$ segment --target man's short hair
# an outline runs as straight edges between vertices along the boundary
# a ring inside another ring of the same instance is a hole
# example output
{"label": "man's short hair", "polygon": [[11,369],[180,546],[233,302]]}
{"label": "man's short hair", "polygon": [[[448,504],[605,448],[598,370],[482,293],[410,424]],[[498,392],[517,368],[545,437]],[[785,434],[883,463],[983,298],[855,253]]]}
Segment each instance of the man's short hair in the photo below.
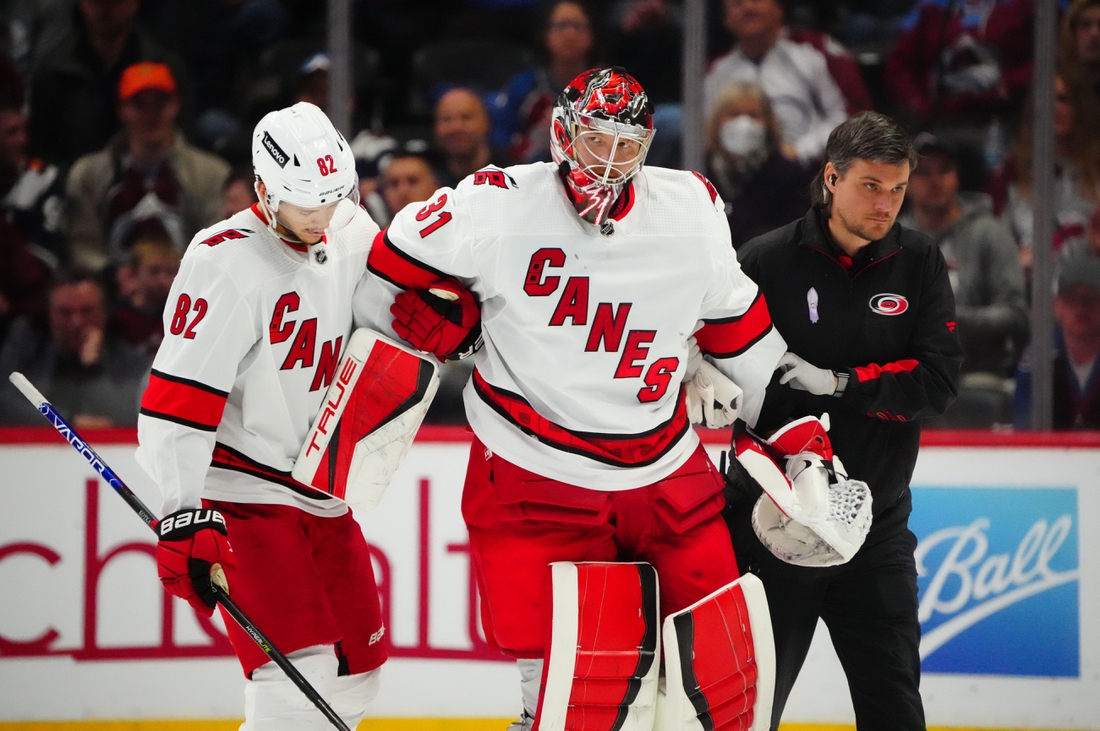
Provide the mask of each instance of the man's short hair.
{"label": "man's short hair", "polygon": [[177,259],[181,258],[179,250],[170,239],[157,236],[147,236],[136,238],[129,252],[129,264],[135,268],[148,258],[159,254],[164,255],[174,255]]}
{"label": "man's short hair", "polygon": [[910,136],[900,124],[886,115],[876,112],[863,112],[850,118],[835,128],[829,135],[820,171],[811,184],[811,199],[815,207],[826,208],[831,204],[831,195],[825,186],[824,179],[825,166],[831,162],[842,177],[858,159],[892,166],[908,162],[911,171],[917,167],[918,155]]}
{"label": "man's short hair", "polygon": [[421,161],[437,181],[442,180],[441,169],[443,164],[439,157],[438,153],[431,149],[423,150],[403,147],[386,154],[382,168],[384,173],[394,162],[405,159],[411,159]]}
{"label": "man's short hair", "polygon": [[913,144],[919,158],[925,158],[933,156],[937,156],[957,167],[957,150],[955,146],[943,138],[927,132],[923,132],[914,137]]}
{"label": "man's short hair", "polygon": [[48,289],[48,294],[52,295],[54,291],[63,286],[69,286],[87,282],[93,284],[99,291],[105,305],[108,296],[106,285],[102,277],[94,270],[82,267],[71,267],[59,270],[51,279]]}

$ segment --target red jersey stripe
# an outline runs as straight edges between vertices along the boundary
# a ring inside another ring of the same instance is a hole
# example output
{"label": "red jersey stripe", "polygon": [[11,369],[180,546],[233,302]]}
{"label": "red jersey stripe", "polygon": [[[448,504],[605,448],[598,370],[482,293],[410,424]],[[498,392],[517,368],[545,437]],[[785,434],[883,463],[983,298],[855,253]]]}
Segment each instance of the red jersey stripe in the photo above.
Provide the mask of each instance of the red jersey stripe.
{"label": "red jersey stripe", "polygon": [[176,377],[154,370],[150,374],[149,384],[143,395],[140,412],[145,415],[170,421],[204,431],[215,431],[221,420],[228,394],[195,381]]}
{"label": "red jersey stripe", "polygon": [[698,345],[703,353],[720,358],[734,357],[741,354],[771,331],[773,324],[763,294],[758,292],[757,296],[746,312],[739,316],[714,320],[704,320],[704,325],[695,335]]}
{"label": "red jersey stripe", "polygon": [[252,459],[241,452],[218,442],[212,454],[211,466],[247,474],[288,488],[302,496],[314,500],[329,500],[331,496],[294,480],[288,472],[277,470]]}
{"label": "red jersey stripe", "polygon": [[541,416],[519,395],[491,386],[475,368],[473,375],[474,391],[496,412],[523,431],[536,437],[540,442],[563,451],[581,455],[602,463],[622,467],[638,467],[655,463],[668,452],[690,428],[682,390],[673,416],[666,422],[647,432],[636,434],[611,435],[572,431],[558,425]]}
{"label": "red jersey stripe", "polygon": [[433,268],[402,251],[392,244],[385,231],[381,231],[376,237],[369,253],[367,266],[370,271],[388,281],[404,289],[428,289],[432,284],[451,277]]}
{"label": "red jersey stripe", "polygon": [[867,366],[856,367],[854,371],[858,381],[863,382],[880,378],[884,372],[897,373],[910,372],[919,365],[919,361],[912,359],[905,359],[883,365],[871,364]]}

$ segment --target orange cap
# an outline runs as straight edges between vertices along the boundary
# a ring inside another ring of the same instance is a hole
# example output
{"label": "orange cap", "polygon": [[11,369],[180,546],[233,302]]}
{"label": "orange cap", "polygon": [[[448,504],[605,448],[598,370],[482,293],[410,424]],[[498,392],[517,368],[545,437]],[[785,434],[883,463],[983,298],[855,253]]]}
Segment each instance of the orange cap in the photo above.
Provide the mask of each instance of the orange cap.
{"label": "orange cap", "polygon": [[176,92],[176,82],[168,66],[162,63],[152,62],[140,62],[126,68],[122,73],[119,84],[119,98],[125,101],[141,91],[153,89],[171,94]]}

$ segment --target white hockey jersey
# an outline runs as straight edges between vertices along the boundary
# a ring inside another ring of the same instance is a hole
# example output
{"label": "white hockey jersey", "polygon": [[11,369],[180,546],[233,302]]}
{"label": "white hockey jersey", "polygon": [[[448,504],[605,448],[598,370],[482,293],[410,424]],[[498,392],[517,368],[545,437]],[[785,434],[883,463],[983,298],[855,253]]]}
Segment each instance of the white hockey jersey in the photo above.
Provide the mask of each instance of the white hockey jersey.
{"label": "white hockey jersey", "polygon": [[165,513],[199,505],[200,498],[296,506],[319,516],[346,512],[346,504],[301,486],[289,477],[291,468],[330,382],[354,323],[351,305],[354,291],[366,276],[366,256],[378,229],[365,211],[345,203],[338,210],[324,242],[309,246],[292,246],[271,233],[256,205],[196,235],[182,261],[164,313],[165,337],[156,356],[138,420],[138,461],[162,489]]}
{"label": "white hockey jersey", "polygon": [[630,183],[625,210],[601,229],[580,220],[552,163],[477,171],[453,189],[442,188],[429,203],[406,206],[374,245],[367,265],[390,295],[356,301],[375,319],[382,319],[386,305],[401,288],[424,288],[446,276],[456,277],[480,298],[484,346],[475,356],[476,369],[464,393],[467,415],[474,432],[488,448],[527,470],[567,483],[603,490],[629,489],[661,480],[687,460],[699,441],[686,416],[681,390],[688,354],[688,339],[703,320],[697,337],[704,352],[744,390],[743,417],[755,424],[767,383],[785,347],[754,284],[737,264],[721,199],[706,179],[690,173],[646,166]]}

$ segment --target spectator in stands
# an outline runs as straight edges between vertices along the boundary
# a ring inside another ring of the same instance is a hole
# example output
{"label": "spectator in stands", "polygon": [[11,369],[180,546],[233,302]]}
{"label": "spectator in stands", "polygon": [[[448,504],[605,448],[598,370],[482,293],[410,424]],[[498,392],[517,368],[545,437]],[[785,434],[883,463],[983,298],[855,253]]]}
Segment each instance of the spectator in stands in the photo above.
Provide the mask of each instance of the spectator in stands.
{"label": "spectator in stands", "polygon": [[941,0],[919,0],[906,19],[886,63],[885,76],[895,103],[922,126],[986,126],[994,116],[1014,117],[1025,95],[1032,78],[1032,31],[1035,13],[1034,0],[970,0],[966,2],[945,2]]}
{"label": "spectator in stands", "polygon": [[1087,230],[1084,234],[1067,239],[1059,252],[1059,265],[1068,260],[1074,260],[1088,256],[1100,258],[1100,204],[1093,211],[1089,219]]}
{"label": "spectator in stands", "polygon": [[1067,73],[1080,76],[1083,82],[1090,85],[1095,91],[1100,83],[1100,0],[1074,0],[1062,20],[1060,47],[1060,65]]}
{"label": "spectator in stands", "polygon": [[[1053,425],[1055,429],[1100,429],[1100,259],[1093,257],[1080,257],[1059,268],[1053,305],[1054,316],[1059,326],[1055,348],[1053,408]],[[1030,422],[1031,373],[1024,362],[1017,376],[1016,401],[1016,427],[1025,429]]]}
{"label": "spectator in stands", "polygon": [[66,168],[78,157],[103,147],[120,127],[115,96],[123,70],[141,61],[158,61],[169,65],[175,78],[181,82],[185,79],[182,63],[173,55],[155,42],[136,20],[141,0],[75,0],[71,24],[50,43],[43,43],[36,54],[30,99],[30,135],[33,154]]}
{"label": "spectator in stands", "polygon": [[144,237],[136,241],[131,249],[129,263],[119,270],[121,296],[119,304],[111,315],[108,324],[108,331],[135,349],[151,363],[163,337],[163,313],[172,283],[179,268],[181,256],[173,243],[166,238]]}
{"label": "spectator in stands", "polygon": [[[6,380],[11,371],[20,371],[77,427],[136,425],[140,383],[148,368],[146,360],[130,347],[106,331],[107,309],[105,289],[100,279],[89,271],[73,271],[59,275],[51,286],[48,306],[49,326],[47,332],[36,328],[24,319],[14,325],[0,353],[0,375]],[[40,424],[40,415],[19,393],[10,389],[0,389],[0,424]]]}
{"label": "spectator in stands", "polygon": [[47,287],[51,276],[51,270],[40,258],[35,256],[19,229],[4,217],[0,217],[0,343],[2,343],[10,327],[20,318],[28,320],[31,324],[42,326],[45,321]]}
{"label": "spectator in stands", "polygon": [[[1065,241],[1085,233],[1088,220],[1097,203],[1097,195],[1100,190],[1100,99],[1089,90],[1069,83],[1070,79],[1061,75],[1055,78],[1056,98],[1054,112],[1055,155],[1056,159],[1054,200],[1055,232],[1053,245],[1056,252]],[[1022,118],[1015,152],[995,175],[989,187],[995,206],[1011,230],[1021,251],[1021,259],[1026,273],[1031,269],[1033,212],[1031,203],[1032,189],[1032,128],[1030,111],[1026,111]]]}
{"label": "spectator in stands", "polygon": [[540,26],[541,64],[513,77],[501,93],[496,96],[493,107],[492,143],[497,149],[507,150],[510,158],[518,162],[549,161],[549,135],[551,111],[558,94],[576,76],[593,65],[593,49],[595,40],[592,15],[586,4],[578,0],[555,0],[548,4]]}
{"label": "spectator in stands", "polygon": [[[291,26],[287,6],[296,0],[177,0],[173,2],[144,0],[141,16],[147,27],[182,57],[193,81],[196,112],[195,128],[186,130],[200,145],[224,155],[237,155],[242,138],[250,138],[252,130],[251,120],[242,117],[245,80],[253,78],[257,61],[266,50],[285,37]],[[239,154],[242,160],[250,159],[250,151],[246,142]]]}
{"label": "spectator in stands", "polygon": [[236,213],[251,207],[258,200],[255,191],[255,174],[253,167],[237,167],[231,171],[222,188],[222,204],[223,218],[227,218]]}
{"label": "spectator in stands", "polygon": [[51,268],[55,268],[64,252],[65,242],[63,231],[64,181],[58,167],[28,156],[27,120],[22,110],[22,96],[13,92],[0,91],[0,210],[8,223],[16,229],[30,250]]}
{"label": "spectator in stands", "polygon": [[66,189],[69,211],[68,239],[74,264],[100,271],[110,263],[119,267],[129,259],[128,244],[144,230],[159,230],[168,234],[182,253],[195,232],[220,220],[222,212],[221,192],[230,170],[228,163],[187,143],[176,124],[180,108],[175,79],[166,64],[143,62],[126,68],[118,85],[119,114],[125,126],[103,150],[80,158],[69,173]]}
{"label": "spectator in stands", "polygon": [[798,160],[807,165],[815,164],[823,152],[829,133],[850,114],[871,108],[870,98],[855,61],[839,43],[827,35],[810,31],[794,32],[784,27],[783,8],[779,0],[725,0],[725,25],[737,41],[732,50],[712,63],[704,82],[705,109],[710,114],[723,90],[731,81],[753,81],[769,96],[783,132],[783,140],[792,147]]}
{"label": "spectator in stands", "polygon": [[644,85],[648,98],[654,106],[653,114],[654,126],[662,132],[653,138],[646,160],[652,166],[679,167],[682,144],[682,72],[683,14],[682,3],[671,0],[618,0],[600,4],[603,22],[599,24],[600,52],[605,62],[625,68]]}
{"label": "spectator in stands", "polygon": [[448,91],[441,96],[434,109],[434,142],[444,159],[440,177],[443,186],[454,187],[460,181],[477,170],[493,162],[503,165],[508,163],[499,154],[495,154],[490,144],[490,117],[482,98],[471,89],[458,87]]}
{"label": "spectator in stands", "polygon": [[390,218],[409,203],[427,201],[440,186],[438,176],[427,154],[403,151],[392,154],[385,166],[382,178],[383,194]]}
{"label": "spectator in stands", "polygon": [[312,55],[304,61],[298,70],[298,76],[296,80],[296,90],[294,102],[305,101],[313,104],[322,109],[328,109],[329,93],[329,84],[331,61],[327,53],[320,52]]}
{"label": "spectator in stands", "polygon": [[716,102],[706,126],[706,141],[708,157],[707,175],[721,194],[730,226],[732,242],[735,248],[752,238],[802,217],[810,204],[808,192],[810,172],[799,163],[784,154],[780,127],[769,98],[752,82],[734,81],[724,90]]}
{"label": "spectator in stands", "polygon": [[899,219],[902,225],[927,234],[938,244],[946,261],[956,303],[957,331],[964,354],[959,396],[943,417],[935,421],[937,426],[986,428],[1011,422],[1011,380],[1028,338],[1029,324],[1024,275],[1014,239],[1005,226],[993,215],[991,200],[982,192],[960,192],[958,167],[953,146],[925,132],[915,139],[921,162],[911,174],[906,194],[908,209]]}

